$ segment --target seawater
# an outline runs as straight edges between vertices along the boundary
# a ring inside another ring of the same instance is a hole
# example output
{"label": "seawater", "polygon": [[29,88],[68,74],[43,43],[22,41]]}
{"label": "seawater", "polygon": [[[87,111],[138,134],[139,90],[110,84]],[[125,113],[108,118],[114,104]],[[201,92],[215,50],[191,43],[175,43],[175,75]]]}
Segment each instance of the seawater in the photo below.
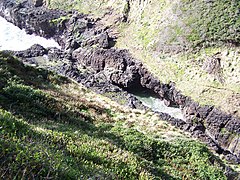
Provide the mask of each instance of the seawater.
{"label": "seawater", "polygon": [[144,106],[145,106],[151,109],[156,112],[159,112],[166,113],[175,118],[181,119],[184,120],[184,117],[182,112],[180,108],[170,107],[166,106],[163,101],[156,97],[152,95],[142,94],[144,93],[137,93],[139,94],[134,94],[136,98],[140,100]]}
{"label": "seawater", "polygon": [[31,47],[32,45],[37,44],[41,45],[46,48],[51,47],[55,47],[60,48],[59,44],[55,41],[52,39],[48,39],[38,36],[34,35],[30,35],[28,34],[23,30],[5,20],[4,18],[0,17],[0,50],[14,50],[16,51],[25,50]]}

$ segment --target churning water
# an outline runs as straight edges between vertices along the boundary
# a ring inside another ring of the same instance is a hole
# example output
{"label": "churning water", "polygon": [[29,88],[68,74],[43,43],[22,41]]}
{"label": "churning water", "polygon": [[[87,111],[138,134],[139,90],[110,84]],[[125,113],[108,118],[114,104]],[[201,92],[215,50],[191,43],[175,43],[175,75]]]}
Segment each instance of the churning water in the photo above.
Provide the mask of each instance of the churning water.
{"label": "churning water", "polygon": [[[60,48],[60,47],[57,42],[56,42],[52,39],[46,39],[38,36],[32,35],[28,35],[25,31],[6,21],[4,18],[0,17],[0,50],[14,50],[16,51],[25,50],[29,48],[33,45],[35,44],[39,44],[46,48],[49,47],[55,47]],[[136,94],[135,95],[143,104],[144,105],[152,109],[153,111],[166,113],[176,118],[183,119],[183,115],[180,109],[178,108],[168,107],[164,104],[165,103],[156,97],[150,95]]]}
{"label": "churning water", "polygon": [[6,21],[4,18],[0,17],[0,50],[14,50],[16,51],[25,50],[29,48],[33,45],[35,44],[39,44],[46,48],[51,47],[55,47],[60,48],[60,47],[57,42],[56,42],[52,39],[45,39],[45,38],[33,35],[28,35],[25,31]]}
{"label": "churning water", "polygon": [[180,108],[170,107],[166,106],[163,101],[156,97],[150,94],[144,94],[140,93],[142,94],[135,94],[136,98],[140,100],[143,104],[144,105],[150,108],[154,111],[159,112],[166,113],[175,118],[181,119],[184,120],[184,118],[182,112]]}

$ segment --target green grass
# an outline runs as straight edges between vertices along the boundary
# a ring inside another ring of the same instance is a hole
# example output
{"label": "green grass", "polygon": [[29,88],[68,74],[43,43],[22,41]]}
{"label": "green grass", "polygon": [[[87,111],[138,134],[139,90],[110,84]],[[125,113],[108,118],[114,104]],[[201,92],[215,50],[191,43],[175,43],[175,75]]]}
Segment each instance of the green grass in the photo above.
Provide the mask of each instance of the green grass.
{"label": "green grass", "polygon": [[61,0],[48,0],[47,2],[47,6],[50,8],[56,9],[71,10],[76,10],[82,13],[88,14],[92,14],[100,16],[105,15],[103,14],[107,12],[106,7],[106,6],[108,2],[103,0],[98,1],[94,1],[90,0],[91,1],[75,0],[72,1],[68,0],[67,1]]}
{"label": "green grass", "polygon": [[[119,113],[123,116],[128,117],[127,111],[121,110],[121,108],[113,104],[107,104],[104,98],[86,90],[68,79],[55,75],[50,72],[25,66],[13,57],[3,53],[0,53],[0,146],[0,177],[4,179],[26,179],[30,178],[77,179],[97,178],[106,179],[186,179],[226,179],[221,169],[221,161],[212,154],[205,146],[198,142],[185,138],[176,139],[165,141],[160,138],[156,139],[149,135],[138,131],[135,126],[129,127],[125,125],[125,120],[115,119]],[[167,129],[168,125],[164,124],[164,128]],[[104,102],[99,103],[100,99]]]}
{"label": "green grass", "polygon": [[[116,47],[128,49],[133,55],[144,63],[146,67],[164,83],[175,82],[177,88],[183,92],[186,96],[190,96],[196,101],[203,105],[213,105],[228,113],[233,113],[237,111],[236,115],[239,116],[240,112],[235,99],[239,99],[239,82],[236,78],[240,76],[238,70],[239,53],[238,55],[239,48],[230,48],[234,45],[239,45],[240,40],[239,31],[240,25],[239,10],[240,4],[238,0],[213,1],[209,2],[193,0],[179,0],[169,1],[163,0],[159,1],[155,0],[151,1],[130,1],[130,12],[128,12],[128,19],[127,23],[115,23],[118,17],[122,17],[124,12],[124,6],[126,10],[126,3],[118,0],[114,1],[106,0],[108,1],[69,1],[55,0],[49,0],[48,6],[52,8],[57,8],[69,10],[76,9],[80,12],[89,13],[95,17],[102,17],[107,12],[111,12],[106,17],[101,20],[103,24],[112,28],[114,32],[118,30],[119,34]],[[228,61],[233,64],[223,68],[223,76],[225,84],[218,83],[214,78],[203,70],[201,62],[218,51],[227,51],[236,53],[228,56]],[[225,106],[226,102],[229,106]]]}
{"label": "green grass", "polygon": [[[193,100],[203,105],[213,105],[227,113],[235,113],[236,117],[240,115],[238,104],[235,102],[239,101],[239,82],[236,78],[240,75],[238,71],[239,63],[239,47],[230,47],[233,45],[238,45],[240,41],[239,36],[239,19],[238,10],[240,6],[239,1],[232,1],[228,0],[219,2],[215,1],[210,2],[191,0],[183,0],[181,1],[154,1],[144,2],[140,5],[135,2],[131,2],[131,11],[129,17],[129,23],[124,25],[120,25],[120,35],[116,45],[120,48],[129,49],[133,56],[142,61],[147,68],[158,78],[164,83],[175,82],[177,87],[184,95],[192,97]],[[202,66],[206,59],[218,52],[226,52],[227,50],[230,54],[221,56],[221,65],[223,72],[224,83],[221,84],[205,71]]]}
{"label": "green grass", "polygon": [[238,31],[239,31],[240,20],[238,12],[240,5],[239,1],[234,1],[226,0],[226,1],[206,3],[197,1],[186,1],[181,5],[180,9],[182,9],[185,14],[184,16],[184,20],[188,26],[192,29],[191,33],[188,36],[189,41],[193,42],[193,44],[198,46],[200,45],[206,47],[206,46],[221,45],[225,43],[230,43],[239,44],[240,38]]}
{"label": "green grass", "polygon": [[0,115],[2,132],[1,130],[1,157],[3,160],[1,166],[1,173],[3,178],[10,177],[22,178],[41,177],[57,177],[71,179],[78,177],[86,178],[90,177],[136,179],[141,178],[145,179],[149,178],[180,179],[183,177],[190,179],[203,179],[207,178],[216,179],[220,178],[225,179],[220,169],[208,164],[213,157],[208,151],[205,146],[195,142],[181,141],[173,144],[163,141],[157,141],[149,138],[133,129],[122,128],[121,124],[116,125],[106,124],[100,124],[98,127],[91,124],[85,124],[85,127],[76,126],[72,128],[68,125],[67,127],[54,129],[55,130],[39,128],[35,126],[27,124],[23,120],[17,119],[8,112],[1,111]]}
{"label": "green grass", "polygon": [[59,24],[61,24],[65,21],[69,20],[70,18],[69,14],[68,16],[62,16],[57,19],[54,19],[50,21],[52,23],[56,25]]}
{"label": "green grass", "polygon": [[[227,44],[239,44],[240,40],[239,31],[240,20],[238,12],[240,5],[239,1],[235,0],[234,1],[228,0],[219,2],[215,1],[208,3],[201,1],[193,0],[195,1],[175,1],[171,2],[163,1],[152,1],[147,3],[143,2],[140,5],[134,2],[131,3],[130,22],[126,30],[127,41],[131,35],[133,46],[142,47],[148,47],[148,50],[153,51],[167,52],[174,53],[175,49],[186,50],[198,50],[202,47],[208,47],[221,46]],[[154,48],[150,46],[153,42],[155,44]]]}

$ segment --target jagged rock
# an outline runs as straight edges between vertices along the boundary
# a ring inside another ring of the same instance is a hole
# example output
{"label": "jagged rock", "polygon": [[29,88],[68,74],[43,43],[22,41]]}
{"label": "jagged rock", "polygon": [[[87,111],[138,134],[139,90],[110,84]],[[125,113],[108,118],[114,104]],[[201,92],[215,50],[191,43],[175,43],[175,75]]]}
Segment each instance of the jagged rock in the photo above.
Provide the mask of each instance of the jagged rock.
{"label": "jagged rock", "polygon": [[[73,57],[81,64],[87,67],[92,68],[97,72],[105,71],[112,83],[132,91],[137,91],[139,88],[148,89],[156,93],[165,100],[166,104],[170,106],[180,106],[183,108],[183,112],[187,122],[192,124],[190,127],[183,121],[172,119],[168,115],[162,114],[160,116],[161,118],[169,121],[173,125],[181,129],[186,129],[194,135],[206,143],[214,150],[221,153],[223,150],[229,150],[237,156],[237,158],[240,158],[239,153],[234,147],[238,147],[238,142],[232,142],[229,136],[222,136],[221,129],[224,128],[228,128],[230,132],[237,132],[239,135],[239,119],[233,119],[231,115],[228,115],[211,106],[201,106],[189,98],[183,95],[178,91],[176,89],[174,84],[162,84],[150,73],[143,66],[130,56],[129,52],[113,49],[106,49],[108,50],[101,49],[87,50],[83,48],[80,48],[73,52]],[[231,121],[238,127],[236,128],[227,122]],[[204,135],[206,129],[213,140],[208,135]],[[231,147],[228,145],[232,143]]]}
{"label": "jagged rock", "polygon": [[141,86],[140,82],[140,78],[139,69],[135,62],[131,61],[124,51],[112,49],[106,50],[102,49],[98,49],[93,51],[86,51],[85,49],[79,48],[73,52],[73,57],[76,58],[81,65],[86,66],[93,68],[96,72],[103,71],[104,71],[109,75],[108,79],[113,83],[119,86],[129,89],[133,88],[137,88]]}
{"label": "jagged rock", "polygon": [[240,137],[238,136],[234,136],[230,143],[228,147],[228,150],[232,153],[236,155],[236,157],[239,157],[240,155]]}
{"label": "jagged rock", "polygon": [[239,165],[240,163],[240,162],[238,158],[234,155],[229,153],[230,154],[225,155],[226,160],[230,161],[228,162],[236,163],[236,161]]}
{"label": "jagged rock", "polygon": [[22,29],[25,29],[26,32],[30,34],[34,33],[41,36],[48,38],[53,37],[59,35],[58,32],[58,26],[53,23],[52,22],[53,19],[57,19],[61,17],[62,16],[66,15],[66,12],[59,10],[50,10],[43,7],[33,7],[29,5],[30,4],[26,1],[16,4],[12,1],[8,0],[4,1],[1,1],[0,4],[1,9],[0,11],[0,15],[17,26]]}
{"label": "jagged rock", "polygon": [[107,32],[103,32],[105,33],[100,34],[98,42],[99,46],[103,48],[109,48],[109,36]]}
{"label": "jagged rock", "polygon": [[28,1],[36,7],[43,6],[45,2],[45,0],[30,0]]}
{"label": "jagged rock", "polygon": [[227,123],[227,122],[231,120],[231,115],[228,115],[223,113],[215,108],[210,112],[210,113],[204,122],[205,126],[209,129],[211,134],[217,139],[218,137],[218,135],[221,129],[224,128]]}
{"label": "jagged rock", "polygon": [[46,55],[48,53],[47,49],[46,49],[42,46],[38,44],[36,44],[32,46],[28,49],[27,50],[14,52],[14,55],[19,56],[17,57],[27,58],[41,56]]}
{"label": "jagged rock", "polygon": [[[50,10],[43,7],[34,7],[25,2],[17,4],[10,0],[0,1],[0,15],[4,17],[9,21],[21,28],[25,28],[28,33],[33,33],[45,37],[53,37],[64,49],[69,51],[67,53],[54,49],[48,49],[48,57],[51,59],[57,58],[62,64],[51,69],[84,84],[94,89],[94,87],[103,92],[110,90],[116,90],[120,87],[133,91],[136,91],[142,88],[154,92],[167,102],[169,106],[181,107],[186,118],[186,123],[182,120],[175,119],[166,114],[160,114],[160,117],[168,121],[174,126],[187,130],[200,139],[205,142],[217,152],[228,151],[234,155],[236,163],[240,158],[239,147],[240,119],[227,114],[213,107],[205,106],[201,106],[190,98],[185,96],[179,91],[175,87],[173,83],[167,84],[163,84],[148,71],[140,62],[135,59],[125,50],[118,50],[110,47],[109,39],[106,27],[97,27],[96,20],[89,18],[85,15],[80,14],[73,12],[69,13],[59,10]],[[18,56],[27,57],[45,54],[45,50],[37,46],[29,50],[30,55],[26,52],[19,53]],[[212,64],[217,64],[208,68],[218,71],[220,66],[219,60],[215,58]],[[87,68],[88,73],[79,71],[78,66]],[[103,80],[98,73],[103,73],[105,77]],[[209,71],[210,74],[216,71]],[[32,59],[30,63],[35,63]],[[95,46],[90,48],[86,46]],[[99,78],[102,81],[98,82]],[[68,61],[66,64],[64,60]]]}
{"label": "jagged rock", "polygon": [[231,132],[238,134],[240,134],[240,120],[239,119],[235,117],[231,117],[231,118],[225,126],[226,130],[226,131]]}
{"label": "jagged rock", "polygon": [[199,124],[192,125],[189,130],[190,131],[192,132],[197,131],[204,132],[205,130],[204,126],[202,124],[198,123]]}
{"label": "jagged rock", "polygon": [[194,118],[194,120],[196,120],[198,115],[197,110],[199,106],[197,103],[193,102],[190,100],[191,101],[187,101],[185,105],[184,103],[184,107],[183,109],[184,115],[187,121],[192,122]]}
{"label": "jagged rock", "polygon": [[207,58],[207,60],[205,61],[203,65],[203,69],[207,71],[209,74],[213,75],[213,77],[221,83],[224,83],[224,79],[222,74],[221,61],[220,54],[222,53],[217,53],[211,57]]}

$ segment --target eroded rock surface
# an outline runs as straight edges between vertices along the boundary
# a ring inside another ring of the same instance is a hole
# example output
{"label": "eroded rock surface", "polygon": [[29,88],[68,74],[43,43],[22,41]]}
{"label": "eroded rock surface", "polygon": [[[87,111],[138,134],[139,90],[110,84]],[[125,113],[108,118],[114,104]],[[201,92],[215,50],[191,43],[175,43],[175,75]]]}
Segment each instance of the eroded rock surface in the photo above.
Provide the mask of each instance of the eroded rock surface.
{"label": "eroded rock surface", "polygon": [[[240,142],[238,137],[240,133],[240,122],[239,118],[233,116],[225,113],[213,107],[207,106],[201,106],[190,98],[183,95],[174,87],[174,83],[164,84],[158,80],[150,73],[147,70],[141,63],[131,57],[131,56],[126,50],[108,49],[94,49],[92,50],[80,48],[73,52],[73,58],[77,60],[81,65],[92,68],[97,72],[103,71],[108,75],[108,79],[113,83],[130,91],[136,91],[140,88],[146,88],[158,94],[160,98],[164,99],[168,105],[173,105],[182,108],[186,121],[185,123],[178,120],[174,120],[171,122],[171,118],[164,117],[163,119],[167,119],[174,125],[183,129],[188,130],[193,133],[193,135],[208,143],[208,145],[218,152],[229,151],[237,157],[235,161],[239,162],[239,144]],[[204,133],[207,129],[208,134]],[[187,125],[191,127],[186,128]]]}
{"label": "eroded rock surface", "polygon": [[[32,57],[47,55],[50,61],[57,61],[56,67],[45,67],[74,79],[88,87],[94,87],[103,92],[123,92],[122,88],[129,91],[134,91],[140,88],[147,89],[157,94],[167,105],[181,108],[185,117],[185,121],[172,118],[165,114],[160,114],[160,117],[168,121],[175,126],[185,130],[191,132],[194,137],[197,137],[206,143],[217,152],[225,154],[228,160],[238,163],[240,163],[240,118],[223,112],[212,106],[201,106],[175,88],[174,83],[167,84],[163,84],[146,69],[141,62],[131,57],[127,50],[112,49],[114,38],[109,35],[108,28],[103,26],[97,26],[97,20],[89,18],[85,15],[79,14],[75,12],[66,12],[58,10],[49,10],[42,6],[38,7],[33,6],[26,1],[19,3],[12,1],[0,1],[0,15],[21,28],[25,28],[28,33],[33,33],[48,38],[52,37],[59,43],[64,51],[53,49],[45,49],[39,46],[35,46],[28,50],[20,52],[16,52],[16,55],[23,58],[27,62],[38,63]],[[78,66],[85,68],[84,74]]]}

